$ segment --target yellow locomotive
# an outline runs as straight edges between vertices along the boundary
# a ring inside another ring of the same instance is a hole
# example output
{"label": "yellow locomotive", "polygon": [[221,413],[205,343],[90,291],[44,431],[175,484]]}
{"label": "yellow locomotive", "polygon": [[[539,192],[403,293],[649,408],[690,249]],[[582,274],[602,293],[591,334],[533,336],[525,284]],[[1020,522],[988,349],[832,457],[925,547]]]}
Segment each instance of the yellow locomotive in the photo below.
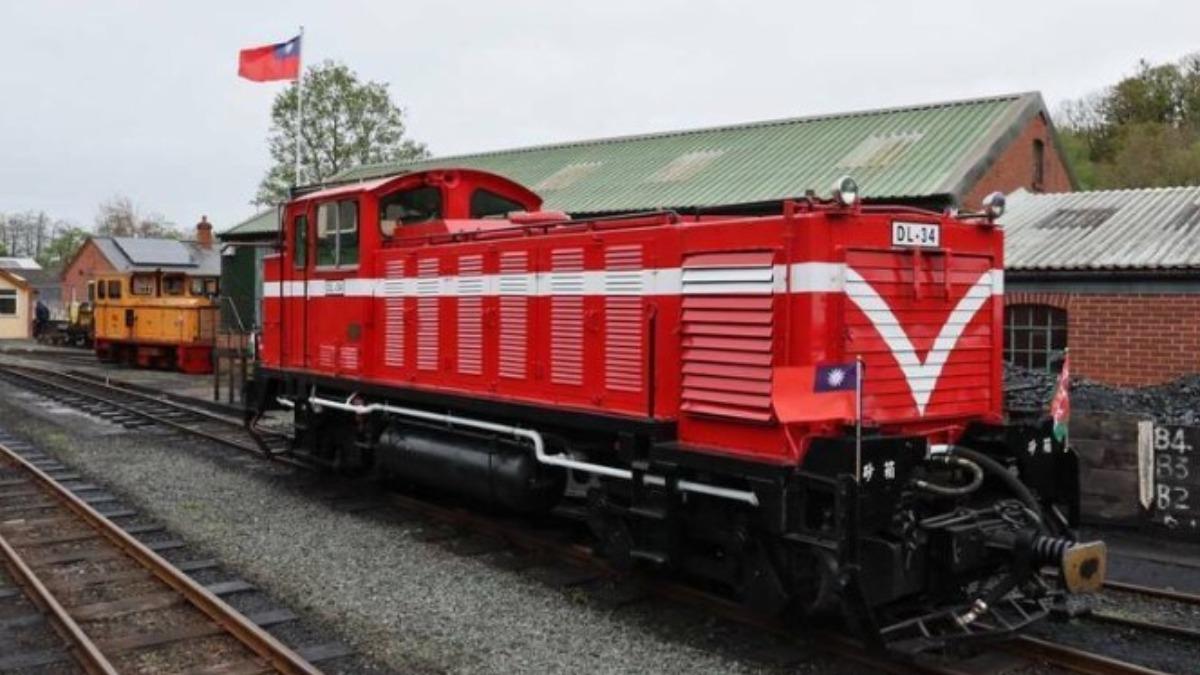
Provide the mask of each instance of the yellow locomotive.
{"label": "yellow locomotive", "polygon": [[89,288],[89,296],[94,296],[94,346],[98,358],[103,361],[119,361],[143,367],[173,368],[190,373],[209,373],[212,369],[212,352],[219,322],[218,309],[219,279],[215,276],[200,276],[157,270],[98,275]]}

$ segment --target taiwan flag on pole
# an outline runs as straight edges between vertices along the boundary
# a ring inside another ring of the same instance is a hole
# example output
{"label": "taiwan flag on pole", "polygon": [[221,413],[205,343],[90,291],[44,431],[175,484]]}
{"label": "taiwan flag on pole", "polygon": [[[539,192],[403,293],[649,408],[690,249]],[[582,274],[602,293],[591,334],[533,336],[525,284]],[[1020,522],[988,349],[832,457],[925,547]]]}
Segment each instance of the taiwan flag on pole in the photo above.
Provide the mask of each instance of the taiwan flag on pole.
{"label": "taiwan flag on pole", "polygon": [[773,402],[777,418],[782,422],[852,421],[857,419],[856,395],[859,383],[857,362],[821,364],[809,367],[788,367],[776,369],[773,386]]}
{"label": "taiwan flag on pole", "polygon": [[1064,442],[1067,437],[1070,412],[1069,387],[1069,356],[1064,356],[1062,367],[1052,401],[1050,411],[1053,421],[1053,434],[1058,441]]}
{"label": "taiwan flag on pole", "polygon": [[241,50],[239,54],[239,76],[257,82],[298,79],[300,70],[300,59],[301,37],[298,36],[285,42]]}

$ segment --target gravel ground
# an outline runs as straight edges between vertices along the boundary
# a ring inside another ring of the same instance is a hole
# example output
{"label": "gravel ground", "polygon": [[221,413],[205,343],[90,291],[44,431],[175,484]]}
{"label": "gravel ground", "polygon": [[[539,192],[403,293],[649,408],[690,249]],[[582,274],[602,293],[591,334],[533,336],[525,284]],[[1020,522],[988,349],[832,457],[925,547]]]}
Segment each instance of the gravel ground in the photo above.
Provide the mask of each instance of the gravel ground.
{"label": "gravel ground", "polygon": [[0,423],[102,483],[185,538],[220,555],[224,566],[303,612],[338,629],[341,638],[400,673],[585,672],[593,673],[760,672],[864,672],[821,656],[766,655],[747,661],[737,655],[738,630],[687,611],[662,607],[606,609],[520,573],[487,564],[483,558],[453,555],[437,544],[418,541],[415,526],[403,526],[364,514],[340,512],[296,488],[296,482],[262,463],[231,459],[227,454],[154,433],[128,434],[81,416],[62,413],[23,392],[0,391]]}

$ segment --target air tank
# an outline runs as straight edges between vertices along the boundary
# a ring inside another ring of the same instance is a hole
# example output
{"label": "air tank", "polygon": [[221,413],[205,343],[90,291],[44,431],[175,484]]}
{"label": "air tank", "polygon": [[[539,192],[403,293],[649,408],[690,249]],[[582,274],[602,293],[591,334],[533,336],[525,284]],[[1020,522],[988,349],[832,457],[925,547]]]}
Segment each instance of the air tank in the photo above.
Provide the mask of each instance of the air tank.
{"label": "air tank", "polygon": [[554,506],[563,495],[566,479],[565,470],[538,464],[531,448],[489,437],[394,424],[385,428],[377,444],[376,461],[384,472],[422,486],[456,493],[482,502],[520,512],[545,511]]}

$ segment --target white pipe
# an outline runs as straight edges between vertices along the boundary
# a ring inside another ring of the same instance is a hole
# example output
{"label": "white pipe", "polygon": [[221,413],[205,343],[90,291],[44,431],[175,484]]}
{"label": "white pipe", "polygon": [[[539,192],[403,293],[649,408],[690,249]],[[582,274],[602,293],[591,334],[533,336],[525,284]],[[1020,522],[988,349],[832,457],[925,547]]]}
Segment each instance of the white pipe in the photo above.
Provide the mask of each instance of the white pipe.
{"label": "white pipe", "polygon": [[[349,403],[356,396],[352,393],[345,402],[322,398],[312,394],[308,400],[316,407],[326,407],[358,414],[367,414],[379,411],[430,421],[473,428],[526,439],[533,445],[536,459],[543,464],[626,480],[633,480],[633,472],[625,469],[571,459],[567,456],[546,454],[544,438],[538,431],[458,416],[378,403],[363,405]],[[679,490],[719,497],[758,506],[757,495],[751,491],[738,490],[683,480],[676,483]],[[645,475],[643,480],[645,484],[666,486],[666,477],[655,475]]]}
{"label": "white pipe", "polygon": [[276,397],[276,401],[280,404],[287,408],[291,409],[295,409],[295,403],[289,399],[281,396]]}

